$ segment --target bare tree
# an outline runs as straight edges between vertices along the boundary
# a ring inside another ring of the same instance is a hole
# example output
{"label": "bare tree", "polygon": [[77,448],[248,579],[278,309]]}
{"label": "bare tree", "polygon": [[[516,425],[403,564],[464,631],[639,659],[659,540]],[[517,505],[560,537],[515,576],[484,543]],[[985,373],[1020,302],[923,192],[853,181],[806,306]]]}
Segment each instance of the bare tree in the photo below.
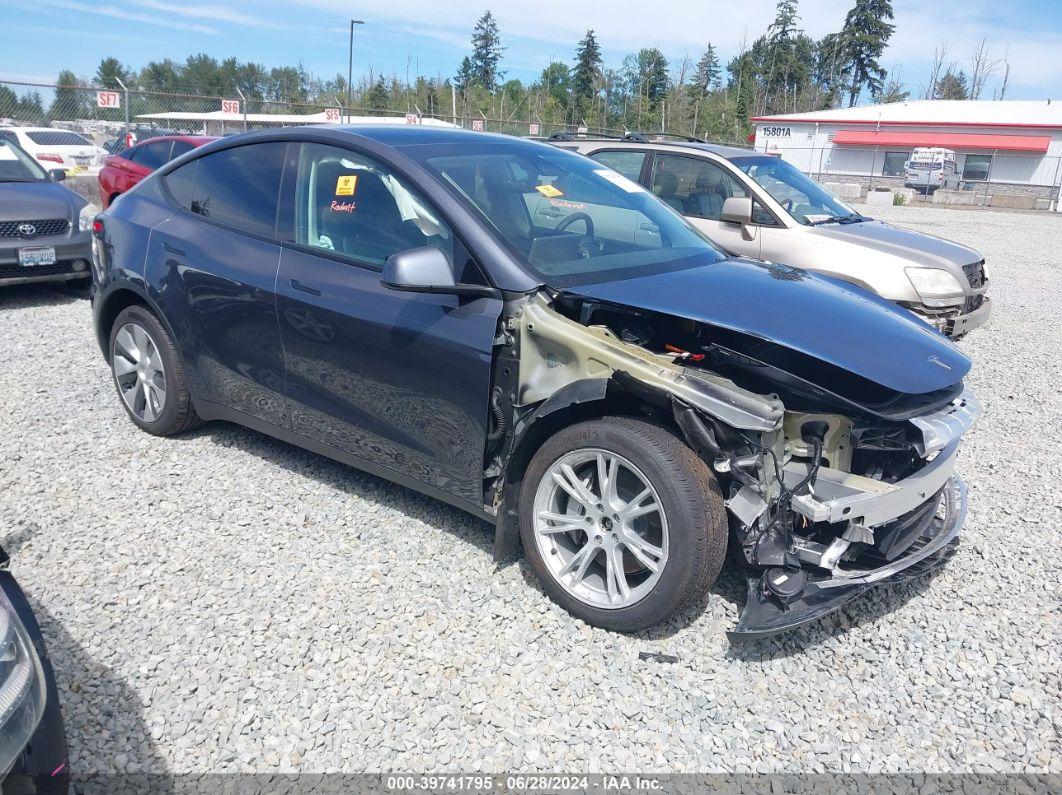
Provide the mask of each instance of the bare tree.
{"label": "bare tree", "polygon": [[945,70],[945,62],[947,58],[948,46],[946,41],[942,41],[935,49],[933,63],[928,84],[925,85],[923,93],[924,99],[934,99],[936,95],[937,86],[940,79]]}
{"label": "bare tree", "polygon": [[1003,74],[1000,87],[994,94],[994,99],[1003,100],[1005,97],[1008,86],[1010,70],[1009,57],[1009,45],[1003,59]]}
{"label": "bare tree", "polygon": [[987,44],[987,38],[983,37],[972,55],[970,63],[970,99],[974,100],[979,99],[988,80],[997,73],[1003,61],[991,58]]}

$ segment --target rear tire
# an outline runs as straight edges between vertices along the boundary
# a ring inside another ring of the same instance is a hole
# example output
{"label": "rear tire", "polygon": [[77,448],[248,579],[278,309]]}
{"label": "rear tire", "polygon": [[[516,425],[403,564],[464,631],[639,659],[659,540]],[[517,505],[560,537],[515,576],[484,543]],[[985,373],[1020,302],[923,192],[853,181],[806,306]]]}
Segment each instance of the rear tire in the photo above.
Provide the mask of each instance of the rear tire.
{"label": "rear tire", "polygon": [[131,420],[143,430],[158,436],[169,436],[189,430],[200,423],[192,404],[182,362],[170,335],[154,315],[143,306],[135,305],[126,308],[117,316],[111,330],[109,347],[112,375],[119,398]]}
{"label": "rear tire", "polygon": [[548,439],[533,457],[524,476],[520,500],[520,532],[528,558],[546,593],[569,613],[595,626],[622,632],[635,632],[666,621],[703,596],[718,576],[726,554],[728,530],[722,495],[715,479],[703,461],[676,436],[658,425],[630,417],[608,417],[567,427]]}

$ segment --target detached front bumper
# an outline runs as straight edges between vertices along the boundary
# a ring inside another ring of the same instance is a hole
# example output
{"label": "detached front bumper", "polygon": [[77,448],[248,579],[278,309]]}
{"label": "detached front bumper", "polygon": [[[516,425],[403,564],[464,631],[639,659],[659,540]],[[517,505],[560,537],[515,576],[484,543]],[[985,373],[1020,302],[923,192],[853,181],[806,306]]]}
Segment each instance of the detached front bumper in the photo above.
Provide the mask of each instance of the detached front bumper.
{"label": "detached front bumper", "polygon": [[991,302],[987,295],[981,294],[968,299],[963,305],[952,310],[945,310],[927,311],[921,307],[912,308],[912,312],[925,322],[931,325],[943,334],[953,339],[959,339],[984,324],[989,319],[992,307]]}
{"label": "detached front bumper", "polygon": [[731,641],[754,640],[783,632],[813,621],[838,610],[846,603],[878,585],[898,583],[921,576],[943,565],[958,546],[958,536],[966,517],[968,500],[966,486],[959,476],[951,474],[944,485],[936,514],[904,554],[875,568],[809,576],[800,597],[783,606],[766,591],[762,576],[749,576],[748,581],[748,600],[735,629],[727,633]]}

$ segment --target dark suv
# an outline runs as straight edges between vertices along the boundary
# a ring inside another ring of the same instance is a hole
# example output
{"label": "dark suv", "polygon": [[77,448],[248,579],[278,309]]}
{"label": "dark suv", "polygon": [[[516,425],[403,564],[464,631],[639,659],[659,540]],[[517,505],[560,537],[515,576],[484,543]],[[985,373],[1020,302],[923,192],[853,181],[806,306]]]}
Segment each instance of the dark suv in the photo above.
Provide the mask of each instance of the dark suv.
{"label": "dark suv", "polygon": [[640,185],[593,161],[545,144],[454,130],[377,127],[281,130],[248,134],[208,144],[153,173],[101,216],[94,293],[96,331],[120,400],[133,422],[151,434],[174,435],[204,420],[232,420],[438,497],[496,524],[495,554],[503,559],[521,543],[547,594],[576,616],[600,626],[629,632],[663,622],[701,597],[718,575],[728,548],[748,572],[750,597],[736,636],[758,636],[814,619],[871,587],[936,565],[954,545],[965,511],[966,493],[954,472],[959,441],[980,410],[962,383],[970,362],[952,344],[909,314],[861,289],[786,266],[729,258]]}

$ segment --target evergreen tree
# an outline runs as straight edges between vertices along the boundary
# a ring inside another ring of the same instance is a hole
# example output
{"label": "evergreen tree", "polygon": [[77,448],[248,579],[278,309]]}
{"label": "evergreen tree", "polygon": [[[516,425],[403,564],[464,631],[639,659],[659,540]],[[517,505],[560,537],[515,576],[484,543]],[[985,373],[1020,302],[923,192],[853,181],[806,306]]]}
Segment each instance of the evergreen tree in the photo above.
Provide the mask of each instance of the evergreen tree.
{"label": "evergreen tree", "polygon": [[949,68],[942,77],[938,80],[934,89],[934,98],[944,100],[966,100],[970,99],[968,81],[965,73],[961,70],[956,73],[953,68]]}
{"label": "evergreen tree", "polygon": [[89,115],[88,108],[88,92],[83,90],[83,84],[71,70],[61,70],[57,78],[57,87],[54,93],[54,97],[48,113],[49,119],[71,119],[84,118]]}
{"label": "evergreen tree", "polygon": [[466,55],[461,62],[457,73],[454,79],[454,85],[460,93],[464,94],[467,89],[472,85],[475,80],[475,73],[471,58]]}
{"label": "evergreen tree", "polygon": [[721,71],[719,61],[714,47],[710,42],[697,65],[693,82],[693,86],[701,97],[718,87],[721,79]]}
{"label": "evergreen tree", "polygon": [[368,105],[371,110],[385,110],[389,108],[390,94],[382,76],[372,84],[366,99]]}
{"label": "evergreen tree", "polygon": [[114,90],[121,90],[119,80],[128,86],[132,81],[131,70],[114,57],[104,57],[99,63],[96,74],[96,83],[101,87]]}
{"label": "evergreen tree", "polygon": [[577,45],[575,58],[576,64],[571,73],[571,87],[573,96],[579,108],[583,109],[590,104],[595,94],[601,77],[603,63],[601,50],[593,29],[589,29],[584,37]]}
{"label": "evergreen tree", "polygon": [[849,107],[853,107],[863,87],[868,89],[873,96],[880,95],[886,75],[877,60],[882,55],[895,28],[889,21],[894,18],[891,0],[856,0],[855,5],[847,14],[841,34],[846,54],[846,62],[849,81]]}
{"label": "evergreen tree", "polygon": [[497,89],[504,75],[499,69],[500,60],[504,50],[501,43],[498,25],[489,9],[477,21],[473,33],[471,62],[475,83],[492,93]]}
{"label": "evergreen tree", "polygon": [[796,24],[799,18],[796,9],[796,0],[778,0],[775,19],[768,29],[769,37],[772,42],[786,42],[791,39],[796,29]]}

